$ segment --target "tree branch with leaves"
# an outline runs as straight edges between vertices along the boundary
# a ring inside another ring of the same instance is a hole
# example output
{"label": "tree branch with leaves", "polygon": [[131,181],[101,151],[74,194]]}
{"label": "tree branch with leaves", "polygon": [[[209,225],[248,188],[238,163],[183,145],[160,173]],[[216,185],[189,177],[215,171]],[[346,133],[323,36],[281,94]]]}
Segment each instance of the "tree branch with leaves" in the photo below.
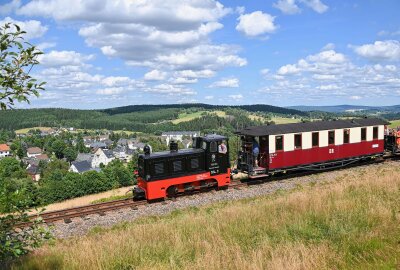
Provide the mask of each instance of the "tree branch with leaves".
{"label": "tree branch with leaves", "polygon": [[24,39],[25,31],[22,31],[18,25],[10,23],[7,23],[0,27],[0,109],[4,110],[8,108],[13,108],[16,101],[30,103],[30,96],[39,96],[39,91],[44,90],[44,86],[45,82],[39,82],[29,74],[35,65],[39,64],[38,57],[42,52]]}

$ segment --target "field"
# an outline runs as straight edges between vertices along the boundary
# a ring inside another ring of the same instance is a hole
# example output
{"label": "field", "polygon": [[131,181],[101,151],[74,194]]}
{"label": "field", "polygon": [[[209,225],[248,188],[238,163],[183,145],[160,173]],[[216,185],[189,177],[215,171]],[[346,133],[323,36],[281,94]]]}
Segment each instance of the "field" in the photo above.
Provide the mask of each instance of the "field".
{"label": "field", "polygon": [[391,128],[395,128],[400,127],[400,120],[395,120],[391,121],[391,123],[389,127]]}
{"label": "field", "polygon": [[49,127],[31,127],[33,128],[28,128],[20,129],[15,131],[16,134],[27,134],[30,130],[34,130],[38,129],[42,131],[42,132],[51,130],[53,128]]}
{"label": "field", "polygon": [[171,121],[174,124],[178,124],[183,122],[187,122],[197,118],[199,118],[201,117],[203,113],[207,113],[208,112],[216,115],[220,117],[225,117],[226,115],[227,114],[223,111],[218,110],[209,112],[209,111],[208,111],[203,110],[199,111],[191,113],[182,113],[178,115],[178,118]]}
{"label": "field", "polygon": [[271,120],[275,122],[275,124],[283,124],[294,123],[298,123],[302,120],[299,119],[296,119],[281,117],[273,117]]}
{"label": "field", "polygon": [[332,182],[309,184],[288,192],[278,192],[272,195],[250,199],[215,204],[208,206],[175,211],[165,216],[156,216],[139,219],[134,222],[121,224],[111,229],[95,229],[87,236],[57,241],[38,250],[15,265],[14,269],[395,269],[400,267],[400,225],[400,170],[399,163],[393,163],[359,168],[347,172]]}

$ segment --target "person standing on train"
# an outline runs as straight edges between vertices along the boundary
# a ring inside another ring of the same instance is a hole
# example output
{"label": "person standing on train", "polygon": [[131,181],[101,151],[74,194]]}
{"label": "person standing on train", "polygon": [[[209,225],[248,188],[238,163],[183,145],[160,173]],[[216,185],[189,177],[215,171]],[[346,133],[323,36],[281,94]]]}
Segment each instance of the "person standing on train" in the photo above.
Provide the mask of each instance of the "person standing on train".
{"label": "person standing on train", "polygon": [[253,137],[252,147],[252,151],[254,162],[255,167],[258,167],[258,161],[259,149],[259,145],[256,139],[254,138]]}

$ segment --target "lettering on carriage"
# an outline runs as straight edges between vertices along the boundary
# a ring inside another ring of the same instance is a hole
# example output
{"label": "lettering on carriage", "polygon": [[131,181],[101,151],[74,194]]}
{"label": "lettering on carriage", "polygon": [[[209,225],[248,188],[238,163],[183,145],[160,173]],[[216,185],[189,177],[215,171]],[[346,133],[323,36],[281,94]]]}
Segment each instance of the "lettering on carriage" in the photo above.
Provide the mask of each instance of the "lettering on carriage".
{"label": "lettering on carriage", "polygon": [[333,154],[335,149],[334,148],[330,148],[332,149],[329,149],[329,154]]}
{"label": "lettering on carriage", "polygon": [[271,153],[269,156],[269,163],[272,164],[273,160],[277,155],[276,153]]}
{"label": "lettering on carriage", "polygon": [[374,144],[373,143],[372,148],[378,148],[379,146],[379,144]]}

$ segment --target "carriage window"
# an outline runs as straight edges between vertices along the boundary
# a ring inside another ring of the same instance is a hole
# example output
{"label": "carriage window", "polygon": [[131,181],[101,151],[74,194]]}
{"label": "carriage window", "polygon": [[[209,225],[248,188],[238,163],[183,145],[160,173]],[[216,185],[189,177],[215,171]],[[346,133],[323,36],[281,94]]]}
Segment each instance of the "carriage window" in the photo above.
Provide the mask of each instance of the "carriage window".
{"label": "carriage window", "polygon": [[295,134],[294,139],[294,145],[295,149],[301,149],[302,147],[302,138],[301,134]]}
{"label": "carriage window", "polygon": [[348,129],[344,129],[343,139],[343,143],[345,144],[349,143],[350,134],[350,130]]}
{"label": "carriage window", "polygon": [[319,132],[313,132],[312,135],[312,147],[318,147],[319,145]]}
{"label": "carriage window", "polygon": [[159,162],[154,164],[155,174],[163,174],[164,172],[164,162]]}
{"label": "carriage window", "polygon": [[365,141],[366,139],[366,128],[361,128],[361,141]]}
{"label": "carriage window", "polygon": [[218,149],[217,142],[214,141],[210,143],[210,152],[217,152],[217,147]]}
{"label": "carriage window", "polygon": [[176,172],[181,172],[182,170],[182,161],[180,160],[177,160],[173,161],[173,171]]}
{"label": "carriage window", "polygon": [[208,143],[204,142],[202,144],[202,149],[205,150],[207,149],[207,144]]}
{"label": "carriage window", "polygon": [[328,134],[328,144],[330,145],[335,144],[335,131],[329,131]]}
{"label": "carriage window", "polygon": [[191,161],[191,169],[195,169],[199,168],[199,159],[197,158],[192,158]]}
{"label": "carriage window", "polygon": [[275,144],[276,151],[284,150],[283,149],[283,136],[281,135],[279,136],[277,136],[275,137],[276,141],[275,140],[276,146]]}
{"label": "carriage window", "polygon": [[373,139],[378,139],[378,127],[373,127]]}

